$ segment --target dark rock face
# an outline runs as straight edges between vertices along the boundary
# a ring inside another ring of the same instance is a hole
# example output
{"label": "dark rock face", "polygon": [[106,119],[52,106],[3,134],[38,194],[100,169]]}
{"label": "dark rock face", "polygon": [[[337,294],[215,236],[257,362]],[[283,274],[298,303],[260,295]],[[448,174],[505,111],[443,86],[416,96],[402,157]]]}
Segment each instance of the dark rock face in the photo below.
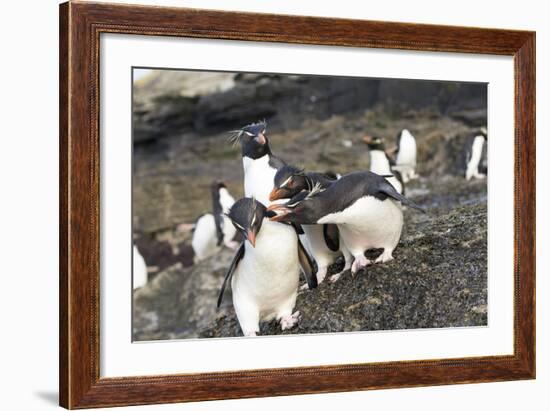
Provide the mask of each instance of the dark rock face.
{"label": "dark rock face", "polygon": [[305,116],[320,120],[342,113],[358,112],[381,105],[394,114],[400,114],[411,109],[433,108],[443,114],[468,109],[457,115],[465,118],[476,127],[480,117],[475,115],[475,110],[484,109],[487,99],[485,84],[425,81],[317,76],[296,76],[269,74],[242,74],[235,75],[235,85],[230,89],[191,97],[174,94],[156,96],[153,102],[144,102],[144,95],[147,91],[136,88],[134,100],[134,142],[140,143],[190,131],[202,135],[209,135],[241,127],[245,124],[265,118],[276,131],[287,131],[301,125]]}

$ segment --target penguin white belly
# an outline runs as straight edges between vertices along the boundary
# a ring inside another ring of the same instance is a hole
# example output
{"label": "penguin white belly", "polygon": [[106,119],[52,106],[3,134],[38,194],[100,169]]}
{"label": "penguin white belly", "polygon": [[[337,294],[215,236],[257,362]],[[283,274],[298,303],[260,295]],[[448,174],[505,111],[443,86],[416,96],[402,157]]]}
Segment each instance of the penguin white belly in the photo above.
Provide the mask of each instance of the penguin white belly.
{"label": "penguin white belly", "polygon": [[[198,262],[214,254],[218,250],[216,228],[214,217],[212,214],[205,214],[198,219],[196,223],[191,244],[195,254],[194,261]],[[224,226],[228,226],[227,225],[224,221]],[[232,225],[230,221],[228,225]]]}
{"label": "penguin white belly", "polygon": [[400,207],[398,203],[391,199],[379,200],[371,196],[366,196],[359,199],[349,207],[341,211],[327,215],[318,220],[318,224],[329,223],[333,223],[338,224],[342,239],[350,252],[356,257],[363,254],[365,250],[376,248],[381,248],[388,249],[390,253],[396,246],[399,241],[403,224],[403,215]]}
{"label": "penguin white belly", "polygon": [[483,136],[480,135],[475,137],[472,146],[472,151],[470,160],[467,165],[466,176],[467,181],[473,177],[479,177],[480,175],[478,169],[481,158],[482,152],[483,152],[484,140]]}
{"label": "penguin white belly", "polygon": [[[379,175],[393,175],[391,170],[390,165],[385,153],[381,150],[370,150],[370,171],[375,173]],[[398,179],[394,177],[386,178],[398,192],[402,194],[403,192],[403,187],[401,183]]]}
{"label": "penguin white belly", "polygon": [[384,151],[380,150],[370,150],[370,171],[380,175],[387,175],[392,174],[389,162]]}
{"label": "penguin white belly", "polygon": [[259,201],[266,206],[270,205],[269,197],[274,185],[274,177],[277,170],[269,165],[269,155],[265,155],[258,159],[252,159],[248,157],[243,157],[244,179],[244,192],[246,197],[252,197]]}
{"label": "penguin white belly", "polygon": [[416,141],[413,135],[407,130],[403,130],[401,136],[399,144],[399,148],[396,159],[396,165],[393,167],[400,172],[405,183],[410,180],[418,177],[415,170],[416,168],[416,162],[417,150]]}
{"label": "penguin white belly", "polygon": [[400,141],[399,149],[396,160],[396,165],[408,165],[412,167],[416,167],[416,154],[417,152],[416,141],[412,134],[405,129],[402,133]]}
{"label": "penguin white belly", "polygon": [[233,249],[233,238],[234,238],[236,234],[236,230],[230,219],[226,216],[224,214],[223,219],[223,232],[224,244],[229,247]]}
{"label": "penguin white belly", "polygon": [[147,267],[144,259],[140,253],[136,246],[133,246],[133,276],[132,281],[134,290],[143,286],[147,283],[148,279]]}
{"label": "penguin white belly", "polygon": [[220,194],[219,201],[221,206],[224,213],[227,213],[235,202],[235,199],[231,196],[226,188],[221,188],[219,191],[219,196]]}
{"label": "penguin white belly", "polygon": [[258,322],[291,315],[296,301],[300,270],[299,265],[296,233],[292,227],[278,223],[264,220],[262,227],[257,236],[255,248],[246,241],[244,258],[239,264],[232,279],[233,301],[239,322],[245,335],[259,330]]}

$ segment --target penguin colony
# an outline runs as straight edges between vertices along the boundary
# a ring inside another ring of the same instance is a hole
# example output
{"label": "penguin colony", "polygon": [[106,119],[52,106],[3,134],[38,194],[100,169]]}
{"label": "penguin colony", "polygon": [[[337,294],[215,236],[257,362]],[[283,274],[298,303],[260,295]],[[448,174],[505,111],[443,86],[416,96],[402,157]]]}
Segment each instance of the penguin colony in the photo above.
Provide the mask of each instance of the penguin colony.
{"label": "penguin colony", "polygon": [[[325,279],[328,268],[339,256],[343,256],[345,263],[344,271],[351,268],[352,276],[371,263],[384,263],[393,259],[393,251],[399,242],[403,225],[402,205],[425,212],[403,195],[403,182],[395,176],[406,172],[409,178],[415,178],[416,154],[416,144],[400,147],[400,151],[415,151],[401,156],[402,162],[395,172],[384,152],[380,139],[364,138],[371,151],[371,171],[355,172],[341,176],[332,174],[306,171],[286,163],[272,152],[266,133],[267,123],[260,122],[248,125],[233,133],[233,142],[240,144],[244,174],[244,197],[234,203],[226,215],[244,238],[227,272],[219,295],[218,306],[221,304],[226,287],[231,284],[234,308],[244,336],[256,336],[259,332],[261,322],[276,319],[283,330],[291,328],[299,321],[300,312],[295,309],[300,273],[305,276],[307,288],[313,289]],[[373,261],[366,258],[364,252],[370,249],[383,249],[381,255]],[[342,272],[330,277],[331,281],[339,280]]]}
{"label": "penguin colony", "polygon": [[[347,269],[354,275],[372,263],[385,263],[393,259],[393,252],[399,242],[403,226],[403,207],[426,211],[404,196],[406,183],[419,177],[416,171],[416,139],[406,128],[399,132],[395,149],[387,151],[383,138],[367,135],[363,139],[369,150],[370,170],[341,175],[330,172],[307,171],[286,163],[272,152],[266,133],[267,125],[265,121],[251,124],[231,133],[233,142],[240,145],[244,175],[244,198],[235,201],[222,182],[212,184],[212,212],[200,216],[193,226],[192,246],[196,263],[211,256],[224,246],[237,251],[226,274],[219,295],[217,306],[221,305],[225,289],[231,285],[233,304],[242,331],[245,336],[257,336],[262,321],[278,320],[282,330],[293,328],[300,319],[300,312],[295,310],[300,274],[306,278],[305,289],[313,289],[324,281],[329,267],[338,257],[343,257],[345,263],[342,272],[330,276],[329,281],[336,282]],[[484,178],[488,171],[482,160],[488,132],[484,128],[469,137],[465,152],[465,179]],[[138,251],[134,248],[134,267],[145,274],[145,279],[135,280],[134,289],[146,283],[146,266]],[[382,253],[371,262],[364,254],[369,249],[382,249]],[[243,239],[240,243],[233,240],[239,237]]]}

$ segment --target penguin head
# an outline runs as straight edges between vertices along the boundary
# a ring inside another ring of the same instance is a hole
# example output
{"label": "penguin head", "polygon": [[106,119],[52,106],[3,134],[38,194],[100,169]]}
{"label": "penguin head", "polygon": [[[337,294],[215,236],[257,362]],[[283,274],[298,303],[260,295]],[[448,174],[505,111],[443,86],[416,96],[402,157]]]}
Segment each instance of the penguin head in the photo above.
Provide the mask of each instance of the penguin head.
{"label": "penguin head", "polygon": [[278,170],[274,178],[274,187],[270,194],[269,199],[271,202],[279,199],[290,198],[294,196],[303,190],[307,189],[309,184],[307,178],[302,169],[289,165],[285,165]]}
{"label": "penguin head", "polygon": [[483,136],[486,141],[488,136],[487,129],[486,127],[485,127],[480,127],[478,133]]}
{"label": "penguin head", "polygon": [[385,149],[384,142],[383,138],[369,135],[365,135],[363,138],[363,142],[367,145],[370,150],[380,150],[384,151]]}
{"label": "penguin head", "polygon": [[227,188],[226,184],[222,181],[214,181],[212,184],[212,189],[215,190],[219,190],[223,188]]}
{"label": "penguin head", "polygon": [[222,189],[227,189],[227,187],[224,182],[220,181],[213,181],[211,185],[211,191],[214,196],[218,196]]}
{"label": "penguin head", "polygon": [[260,158],[267,154],[271,154],[269,143],[265,134],[266,134],[267,122],[262,121],[257,123],[253,123],[243,127],[239,130],[233,131],[232,139],[236,142],[240,143],[243,157],[248,157],[254,159]]}
{"label": "penguin head", "polygon": [[265,206],[260,202],[253,198],[244,197],[238,200],[231,208],[227,214],[227,216],[232,222],[235,227],[254,248],[257,235],[261,229],[264,217],[270,217],[275,215],[275,213],[267,211]]}

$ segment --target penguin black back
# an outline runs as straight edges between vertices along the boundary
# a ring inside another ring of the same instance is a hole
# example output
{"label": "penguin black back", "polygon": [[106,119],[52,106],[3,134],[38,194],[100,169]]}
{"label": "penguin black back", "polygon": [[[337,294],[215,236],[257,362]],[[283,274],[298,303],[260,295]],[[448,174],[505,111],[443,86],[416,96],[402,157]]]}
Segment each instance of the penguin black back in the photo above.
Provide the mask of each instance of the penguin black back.
{"label": "penguin black back", "polygon": [[[279,215],[273,219],[277,221],[289,221],[301,224],[315,224],[322,216],[343,211],[360,198],[366,196],[371,196],[383,201],[389,198],[399,201],[403,204],[423,212],[426,212],[413,202],[397,192],[393,186],[383,177],[368,171],[350,173],[344,176],[325,189],[318,186],[309,193],[303,191],[295,196],[284,205],[291,212],[286,216]],[[282,208],[277,205],[272,207],[273,210]]]}

